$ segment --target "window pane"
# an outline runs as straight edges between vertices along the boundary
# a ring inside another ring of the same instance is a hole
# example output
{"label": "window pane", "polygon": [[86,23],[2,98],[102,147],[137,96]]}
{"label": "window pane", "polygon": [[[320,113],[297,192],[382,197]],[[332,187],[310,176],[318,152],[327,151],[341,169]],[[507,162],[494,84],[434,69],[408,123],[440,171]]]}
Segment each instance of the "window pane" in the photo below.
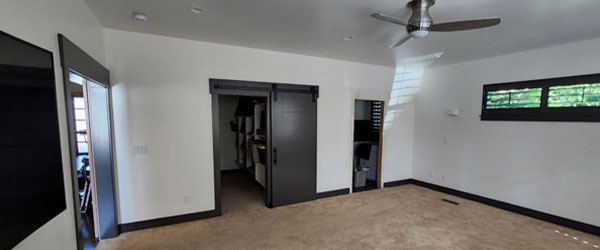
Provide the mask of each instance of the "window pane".
{"label": "window pane", "polygon": [[87,128],[86,121],[76,121],[76,131],[85,131]]}
{"label": "window pane", "polygon": [[72,82],[76,83],[80,85],[83,85],[83,79],[82,77],[78,75],[73,73],[69,73],[69,80]]}
{"label": "window pane", "polygon": [[558,86],[550,87],[549,91],[548,106],[549,107],[600,107],[600,83],[595,83],[591,84],[583,84],[562,86]]}
{"label": "window pane", "polygon": [[75,112],[75,119],[78,120],[86,120],[85,109],[76,109]]}
{"label": "window pane", "polygon": [[77,135],[77,142],[87,142],[87,134],[83,134],[79,133]]}
{"label": "window pane", "polygon": [[540,108],[542,92],[542,88],[525,88],[523,89],[515,89],[505,90],[491,91],[487,92],[486,109],[502,109],[525,108]]}
{"label": "window pane", "polygon": [[85,107],[84,98],[82,97],[75,97],[73,98],[74,104],[74,108],[79,109],[85,109]]}
{"label": "window pane", "polygon": [[88,143],[78,143],[77,145],[78,147],[78,151],[76,152],[81,153],[88,153]]}

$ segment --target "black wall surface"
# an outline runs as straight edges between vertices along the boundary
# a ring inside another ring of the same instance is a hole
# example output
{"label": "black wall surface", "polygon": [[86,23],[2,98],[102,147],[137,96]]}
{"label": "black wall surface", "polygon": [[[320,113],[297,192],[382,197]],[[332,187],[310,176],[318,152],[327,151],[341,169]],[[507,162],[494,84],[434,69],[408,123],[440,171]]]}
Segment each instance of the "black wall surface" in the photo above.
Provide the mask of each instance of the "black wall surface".
{"label": "black wall surface", "polygon": [[56,96],[54,70],[52,53],[0,32],[0,249],[10,249],[66,208]]}

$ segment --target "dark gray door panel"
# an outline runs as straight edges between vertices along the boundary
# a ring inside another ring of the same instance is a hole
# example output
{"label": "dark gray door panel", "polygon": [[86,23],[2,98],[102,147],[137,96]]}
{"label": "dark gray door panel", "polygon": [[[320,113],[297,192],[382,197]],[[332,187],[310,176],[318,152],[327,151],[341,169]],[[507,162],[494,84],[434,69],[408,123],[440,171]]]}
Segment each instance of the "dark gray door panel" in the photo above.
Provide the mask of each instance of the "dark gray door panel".
{"label": "dark gray door panel", "polygon": [[93,160],[95,172],[96,185],[97,189],[96,191],[98,203],[98,212],[100,232],[99,233],[101,239],[116,237],[118,234],[116,222],[116,215],[114,195],[112,146],[110,126],[110,121],[108,88],[88,80],[88,96],[90,124],[90,132],[93,155]]}
{"label": "dark gray door panel", "polygon": [[272,176],[272,194],[273,206],[279,206],[312,200],[316,199],[316,150],[317,104],[313,100],[313,95],[308,93],[295,93],[277,92],[277,98],[272,98]]}

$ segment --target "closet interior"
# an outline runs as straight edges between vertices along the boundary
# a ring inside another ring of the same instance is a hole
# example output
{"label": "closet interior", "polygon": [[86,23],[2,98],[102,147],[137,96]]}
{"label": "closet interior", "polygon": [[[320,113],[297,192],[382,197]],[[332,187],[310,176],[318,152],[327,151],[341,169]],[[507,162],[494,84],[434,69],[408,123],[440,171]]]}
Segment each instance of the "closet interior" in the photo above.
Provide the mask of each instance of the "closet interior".
{"label": "closet interior", "polygon": [[254,176],[256,181],[265,187],[265,177],[266,169],[265,165],[266,145],[266,107],[265,98],[251,97],[240,97],[238,103],[233,119],[230,123],[233,132],[237,132],[235,144],[237,151],[236,161],[240,168],[245,168]]}
{"label": "closet interior", "polygon": [[[262,97],[232,96],[223,96],[219,98],[221,132],[220,133],[221,174],[223,193],[224,199],[237,200],[246,200],[250,197],[254,197],[264,203],[264,195],[266,184],[267,121],[266,106],[266,98]],[[225,202],[224,207],[226,210],[229,203]],[[241,195],[246,197],[237,197]],[[232,205],[237,204],[234,201]]]}

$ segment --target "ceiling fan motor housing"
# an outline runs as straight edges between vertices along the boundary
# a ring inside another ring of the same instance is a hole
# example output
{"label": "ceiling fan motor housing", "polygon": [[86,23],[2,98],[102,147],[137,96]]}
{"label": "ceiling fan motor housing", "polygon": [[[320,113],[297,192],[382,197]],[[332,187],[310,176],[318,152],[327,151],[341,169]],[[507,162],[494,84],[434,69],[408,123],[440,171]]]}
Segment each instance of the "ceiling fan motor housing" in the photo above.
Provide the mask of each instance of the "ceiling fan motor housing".
{"label": "ceiling fan motor housing", "polygon": [[410,2],[406,6],[412,10],[412,14],[408,22],[406,29],[410,36],[417,38],[422,38],[427,36],[430,32],[430,28],[433,23],[432,19],[429,13],[429,8],[435,4],[435,0],[414,0]]}
{"label": "ceiling fan motor housing", "polygon": [[435,0],[411,0],[406,7],[411,9],[411,15],[408,21],[405,21],[400,18],[382,13],[374,13],[370,16],[382,21],[398,25],[405,26],[407,33],[399,37],[392,42],[389,48],[396,48],[412,38],[423,38],[429,35],[430,32],[445,32],[462,31],[478,29],[499,25],[501,22],[501,18],[486,18],[440,23],[434,23],[429,12],[429,8],[435,4]]}

